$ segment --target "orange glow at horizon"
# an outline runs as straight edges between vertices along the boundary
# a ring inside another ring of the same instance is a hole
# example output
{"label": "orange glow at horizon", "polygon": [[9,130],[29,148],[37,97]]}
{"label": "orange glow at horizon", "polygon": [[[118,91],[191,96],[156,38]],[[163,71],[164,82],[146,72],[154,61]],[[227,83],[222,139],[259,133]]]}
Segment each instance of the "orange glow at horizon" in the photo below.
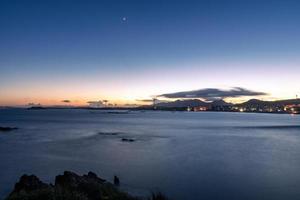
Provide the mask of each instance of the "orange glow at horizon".
{"label": "orange glow at horizon", "polygon": [[[101,96],[97,97],[84,98],[77,96],[72,96],[71,98],[67,98],[65,95],[66,98],[55,98],[51,97],[47,98],[40,98],[36,97],[30,98],[16,98],[12,100],[8,98],[1,98],[0,101],[0,106],[27,106],[29,103],[40,104],[44,106],[89,106],[88,102],[91,101],[99,101],[108,100],[108,103],[111,104],[119,106],[123,106],[127,104],[138,105],[148,105],[152,103],[153,102],[146,102],[140,101],[138,100],[145,99],[151,99],[152,97],[147,96],[143,98],[140,96],[123,97],[121,100],[120,98],[104,97]],[[293,98],[285,97],[287,98],[281,97],[281,98],[269,96],[265,96],[263,97],[257,97],[225,98],[224,100],[231,103],[241,103],[253,98],[263,100],[271,101],[283,99],[291,99]],[[170,101],[174,101],[179,99],[158,98],[160,99]],[[71,102],[67,103],[62,101],[64,100],[68,100]],[[196,99],[200,99],[198,98],[193,98]]]}
{"label": "orange glow at horizon", "polygon": [[[212,77],[211,72],[200,69],[201,64],[195,64],[189,63],[181,66],[188,68],[190,73],[197,76],[187,76],[183,73],[183,68],[174,68],[172,71],[164,70],[163,65],[161,68],[145,69],[131,73],[126,74],[118,73],[114,74],[112,79],[98,72],[84,74],[79,77],[75,75],[59,75],[61,76],[50,75],[40,76],[32,79],[31,75],[23,74],[21,79],[17,81],[11,81],[11,85],[0,85],[0,106],[23,106],[29,103],[33,103],[45,105],[63,105],[86,106],[88,101],[109,100],[110,103],[121,105],[128,104],[147,104],[146,102],[136,101],[139,99],[150,99],[156,95],[205,88],[222,88],[224,89],[239,86],[256,91],[267,92],[269,96],[251,97],[229,98],[224,100],[234,102],[241,102],[253,98],[264,100],[293,99],[299,92],[295,86],[299,84],[297,73],[290,73],[286,71],[281,72],[279,82],[277,71],[270,72],[267,77],[264,71],[265,66],[261,65],[260,70],[256,70],[254,75],[250,70],[250,66],[244,65],[245,69],[239,68],[240,63],[235,64],[231,63],[223,64],[223,68],[226,69],[226,75],[221,71],[216,71]],[[72,101],[70,103],[62,103],[64,99]],[[213,68],[218,65],[215,64],[210,66]],[[209,63],[205,68],[209,68]],[[227,77],[228,73],[231,77]]]}

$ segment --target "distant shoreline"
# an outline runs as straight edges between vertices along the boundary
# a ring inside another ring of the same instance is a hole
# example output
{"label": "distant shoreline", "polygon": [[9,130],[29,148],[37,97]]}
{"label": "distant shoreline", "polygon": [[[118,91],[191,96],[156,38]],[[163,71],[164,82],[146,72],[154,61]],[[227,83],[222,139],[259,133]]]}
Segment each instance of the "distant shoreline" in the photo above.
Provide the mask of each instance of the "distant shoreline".
{"label": "distant shoreline", "polygon": [[[203,112],[234,112],[257,113],[264,113],[287,114],[300,114],[300,99],[291,99],[272,101],[264,101],[257,99],[251,99],[245,102],[235,104],[229,103],[221,99],[210,102],[203,101],[198,99],[188,99],[172,101],[156,103],[154,100],[152,105],[128,106],[90,106],[83,106],[61,105],[44,106],[40,104],[24,106],[22,107],[31,110],[58,109],[76,109],[99,110],[110,110],[112,113],[112,110],[143,111],[151,110],[152,111],[180,111]],[[2,108],[14,108],[16,107],[10,106],[2,106]]]}
{"label": "distant shoreline", "polygon": [[0,109],[4,110],[7,109],[11,109],[32,110],[80,110],[101,111],[108,111],[107,114],[127,114],[131,112],[132,111],[139,111],[143,112],[150,111],[159,111],[180,112],[201,113],[213,113],[211,112],[218,113],[245,113],[266,114],[285,114],[292,115],[290,114],[299,115],[300,113],[300,112],[295,113],[285,112],[269,112],[249,111],[230,111],[222,110],[220,111],[216,110],[196,111],[187,111],[186,107],[182,108],[178,107],[170,108],[160,108],[152,109],[154,108],[136,107],[129,107],[131,108],[125,107],[106,107],[100,108],[80,107],[56,107],[52,106],[46,107],[47,106],[43,107],[36,108],[12,107],[0,107]]}

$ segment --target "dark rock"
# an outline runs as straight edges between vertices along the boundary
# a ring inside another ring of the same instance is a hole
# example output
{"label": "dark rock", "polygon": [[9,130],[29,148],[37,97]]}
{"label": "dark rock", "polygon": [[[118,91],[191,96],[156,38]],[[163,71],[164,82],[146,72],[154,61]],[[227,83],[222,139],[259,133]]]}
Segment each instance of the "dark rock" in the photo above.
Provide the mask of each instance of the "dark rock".
{"label": "dark rock", "polygon": [[120,181],[118,177],[116,176],[114,176],[114,185],[119,186],[120,185]]}
{"label": "dark rock", "polygon": [[[125,192],[120,191],[116,186],[120,184],[120,179],[116,176],[114,176],[114,185],[100,178],[94,173],[90,172],[86,175],[80,176],[73,172],[65,171],[63,175],[56,176],[55,185],[43,183],[39,178],[33,175],[29,176],[24,174],[20,179],[20,180],[15,186],[14,190],[5,200],[105,200],[139,200],[139,198],[134,197]],[[153,200],[157,200],[164,199],[158,195],[154,195],[150,198]]]}
{"label": "dark rock", "polygon": [[69,171],[65,171],[63,175],[60,175],[56,176],[55,182],[55,186],[56,185],[66,188],[71,189],[69,188],[74,188],[78,187],[79,183],[82,182],[82,177],[74,173]]}
{"label": "dark rock", "polygon": [[45,189],[49,187],[51,187],[47,184],[46,184],[39,180],[39,178],[34,175],[28,175],[24,174],[20,179],[19,182],[16,183],[14,188],[13,193],[15,192],[19,192],[23,190],[24,191],[28,192],[36,190]]}
{"label": "dark rock", "polygon": [[90,173],[89,171],[87,176],[85,174],[84,177],[87,177],[87,178],[92,179],[98,182],[105,182],[105,180],[98,177],[95,173],[91,172]]}
{"label": "dark rock", "polygon": [[2,132],[9,131],[16,130],[19,128],[13,127],[0,127],[0,131],[4,131]]}
{"label": "dark rock", "polygon": [[152,193],[151,199],[149,200],[168,200],[168,199],[165,195],[160,192],[156,193]]}
{"label": "dark rock", "polygon": [[136,139],[126,138],[122,138],[122,140],[120,141],[125,142],[134,142],[135,140]]}
{"label": "dark rock", "polygon": [[66,189],[70,191],[76,191],[85,195],[88,199],[96,200],[97,199],[101,199],[101,189],[100,189],[103,185],[103,180],[97,177],[97,175],[91,172],[88,175],[80,176],[72,172],[67,171],[63,173],[65,174],[63,175],[56,176],[55,185]]}

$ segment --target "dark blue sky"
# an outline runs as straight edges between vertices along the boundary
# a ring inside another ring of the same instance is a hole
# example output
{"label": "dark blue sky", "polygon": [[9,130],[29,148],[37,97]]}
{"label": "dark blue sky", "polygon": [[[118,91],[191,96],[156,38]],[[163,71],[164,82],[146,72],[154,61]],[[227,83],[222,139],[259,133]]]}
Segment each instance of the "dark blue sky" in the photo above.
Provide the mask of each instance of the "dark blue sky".
{"label": "dark blue sky", "polygon": [[[2,0],[0,4],[0,92],[5,98],[0,104],[9,103],[9,101],[24,102],[31,100],[43,101],[61,98],[85,98],[96,99],[104,97],[126,101],[159,93],[174,92],[181,90],[198,89],[204,87],[245,87],[270,93],[275,97],[293,95],[298,91],[290,85],[299,84],[294,77],[295,73],[299,73],[300,36],[300,1],[211,1],[29,1],[16,1]],[[276,89],[268,87],[277,83],[278,78],[284,82]]]}

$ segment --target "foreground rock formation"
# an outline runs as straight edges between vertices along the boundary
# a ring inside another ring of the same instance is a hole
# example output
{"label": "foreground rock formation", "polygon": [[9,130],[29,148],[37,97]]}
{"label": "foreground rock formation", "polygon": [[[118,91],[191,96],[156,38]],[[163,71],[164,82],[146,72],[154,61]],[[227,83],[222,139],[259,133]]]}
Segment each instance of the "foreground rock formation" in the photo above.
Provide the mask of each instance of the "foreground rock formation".
{"label": "foreground rock formation", "polygon": [[[39,180],[39,178],[33,175],[23,175],[20,179],[18,183],[16,183],[14,189],[11,193],[5,200],[140,200],[140,198],[134,197],[125,192],[120,191],[116,186],[100,178],[94,173],[90,172],[86,175],[80,176],[73,172],[65,171],[63,175],[58,175],[55,180],[55,184],[46,184]],[[160,194],[153,194],[148,200],[167,200],[163,195],[159,193]]]}

